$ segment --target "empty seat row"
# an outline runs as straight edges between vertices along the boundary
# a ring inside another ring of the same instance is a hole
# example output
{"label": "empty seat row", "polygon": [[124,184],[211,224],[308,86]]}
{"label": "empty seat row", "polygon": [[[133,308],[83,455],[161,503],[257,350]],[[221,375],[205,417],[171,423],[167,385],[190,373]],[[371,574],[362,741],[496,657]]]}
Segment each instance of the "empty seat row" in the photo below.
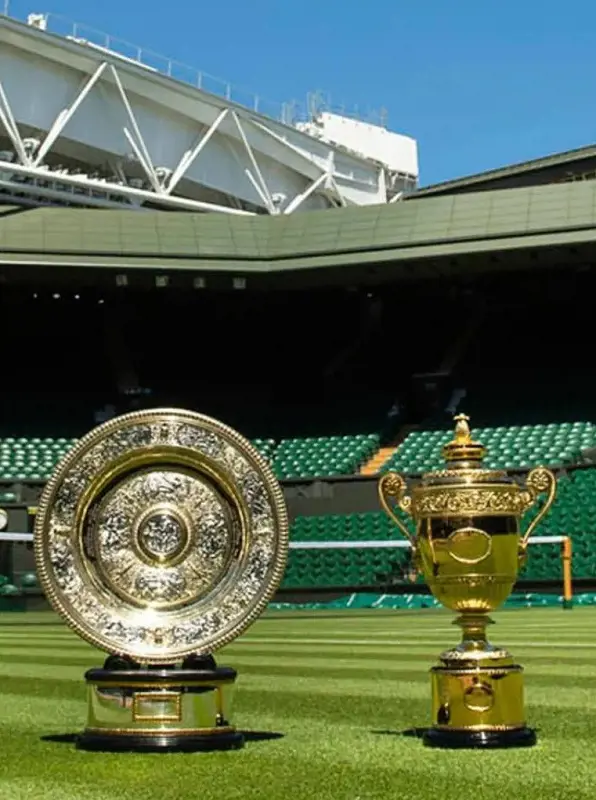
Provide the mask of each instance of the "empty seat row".
{"label": "empty seat row", "polygon": [[[254,439],[253,444],[272,465],[276,474],[280,479],[317,477],[350,474],[357,472],[359,468],[378,448],[379,438],[377,434],[360,434],[351,436],[314,437],[298,439],[284,439],[278,442],[272,439]],[[49,478],[58,462],[75,443],[76,439],[67,439],[11,438],[0,439],[0,480],[45,480]]]}
{"label": "empty seat row", "polygon": [[[367,513],[298,517],[293,522],[291,536],[293,542],[354,542],[357,547],[291,550],[288,567],[283,584],[285,588],[362,587],[378,586],[382,588],[405,581],[409,555],[406,547],[377,547],[359,548],[356,543],[395,540],[405,543],[400,532],[382,510]],[[566,535],[571,537],[573,546],[572,571],[576,579],[596,579],[596,468],[570,470],[567,476],[559,479],[556,499],[552,509],[535,531],[535,536]],[[520,575],[521,580],[535,580],[562,581],[561,545],[557,543],[541,544],[530,545],[528,559]],[[536,509],[522,521],[522,530],[527,526]]]}
{"label": "empty seat row", "polygon": [[379,447],[379,436],[375,434],[348,436],[339,436],[281,440],[276,449],[273,459],[273,467],[278,477],[282,479],[318,477],[351,474],[357,472],[360,466],[370,458]]}
{"label": "empty seat row", "polygon": [[[474,439],[484,444],[487,449],[486,467],[512,469],[530,467],[539,463],[552,464],[570,463],[577,460],[581,450],[596,445],[596,425],[591,422],[564,422],[547,424],[484,428],[476,428],[472,431]],[[400,470],[415,473],[437,468],[442,464],[441,447],[453,438],[452,429],[432,431],[414,431],[407,436],[389,460],[382,465],[381,471]]]}

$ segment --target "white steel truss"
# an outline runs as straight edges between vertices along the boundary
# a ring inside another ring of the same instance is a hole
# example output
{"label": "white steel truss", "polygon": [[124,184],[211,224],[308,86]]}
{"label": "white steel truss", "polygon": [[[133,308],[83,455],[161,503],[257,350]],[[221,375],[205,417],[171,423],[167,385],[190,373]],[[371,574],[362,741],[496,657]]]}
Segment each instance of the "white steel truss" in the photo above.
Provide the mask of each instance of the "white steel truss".
{"label": "white steel truss", "polygon": [[[360,153],[358,143],[342,146],[314,131],[305,133],[300,125],[267,117],[233,102],[229,93],[223,98],[186,85],[174,79],[172,68],[156,69],[144,63],[140,56],[126,57],[112,48],[109,37],[99,46],[81,36],[77,26],[63,38],[45,34],[49,15],[30,15],[27,26],[0,14],[0,46],[6,30],[8,47],[0,52],[0,139],[4,140],[0,155],[0,200],[30,204],[62,204],[87,206],[178,209],[235,214],[288,214],[300,209],[392,202],[399,198],[400,176],[394,157],[382,163]],[[71,86],[67,104],[62,99],[65,85]]]}
{"label": "white steel truss", "polygon": [[59,113],[44,140],[40,145],[34,159],[30,165],[37,167],[42,164],[44,158],[51,148],[77,110],[101,77],[108,65],[104,62],[99,65],[93,74],[86,82],[73,102],[68,108],[64,109]]}
{"label": "white steel truss", "polygon": [[[0,187],[13,201],[26,200],[37,197],[42,201],[53,201],[70,205],[85,205],[107,207],[129,205],[140,208],[145,202],[157,202],[164,207],[201,211],[216,211],[234,214],[250,214],[240,209],[173,196],[172,191],[216,130],[217,125],[213,125],[190,156],[182,160],[167,187],[163,185],[153,164],[129,99],[115,67],[108,62],[102,62],[85,82],[71,104],[59,112],[43,140],[24,139],[21,135],[1,80],[0,85],[0,124],[6,133],[14,149],[14,153],[0,152]],[[119,165],[114,178],[95,178],[90,175],[71,174],[63,169],[54,169],[44,164],[44,159],[51,151],[53,145],[106,71],[111,74],[127,113],[132,131],[124,127],[123,132],[152,189],[146,190],[128,184]]]}
{"label": "white steel truss", "polygon": [[[231,119],[238,135],[228,141],[238,158],[237,144],[250,165],[243,170],[261,200],[263,208],[268,214],[293,213],[312,195],[318,193],[325,198],[327,205],[348,205],[333,175],[333,149],[329,148],[328,165],[323,169],[298,149],[248,114],[244,119],[238,109],[224,108],[209,127],[199,137],[193,148],[184,152],[174,170],[155,167],[133,108],[116,66],[108,61],[102,61],[86,79],[70,104],[59,112],[42,140],[24,138],[21,134],[4,87],[0,78],[0,129],[6,133],[14,152],[0,151],[0,190],[9,201],[29,204],[60,204],[105,207],[123,207],[141,208],[148,203],[166,208],[248,215],[255,213],[238,207],[231,197],[229,206],[174,195],[175,190],[227,118]],[[147,189],[126,178],[122,163],[112,165],[114,175],[98,177],[92,174],[77,174],[45,163],[55,144],[92,91],[106,92],[101,83],[110,77],[117,90],[129,122],[122,131],[143,174]],[[320,174],[310,182],[306,179],[304,190],[291,197],[273,193],[267,183],[247,134],[248,127],[264,133],[300,157]]]}
{"label": "white steel truss", "polygon": [[170,196],[179,182],[184,176],[186,172],[192,165],[215,133],[229,112],[228,108],[222,110],[216,119],[208,129],[204,135],[200,137],[197,143],[192,149],[185,152],[182,156],[176,167],[173,171],[168,183],[165,193]]}

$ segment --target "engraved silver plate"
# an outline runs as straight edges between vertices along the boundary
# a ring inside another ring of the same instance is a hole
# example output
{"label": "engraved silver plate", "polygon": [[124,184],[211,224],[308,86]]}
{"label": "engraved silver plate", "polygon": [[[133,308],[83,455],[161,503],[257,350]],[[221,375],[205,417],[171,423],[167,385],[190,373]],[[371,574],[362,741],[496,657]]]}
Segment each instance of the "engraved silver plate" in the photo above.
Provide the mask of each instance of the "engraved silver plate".
{"label": "engraved silver plate", "polygon": [[57,467],[42,496],[36,518],[35,551],[40,580],[50,603],[84,639],[109,652],[128,656],[142,663],[176,663],[187,655],[211,653],[241,634],[262,612],[281,582],[288,552],[288,520],[281,488],[270,468],[253,446],[235,431],[211,418],[182,410],[162,409],[125,415],[96,428],[76,445]]}

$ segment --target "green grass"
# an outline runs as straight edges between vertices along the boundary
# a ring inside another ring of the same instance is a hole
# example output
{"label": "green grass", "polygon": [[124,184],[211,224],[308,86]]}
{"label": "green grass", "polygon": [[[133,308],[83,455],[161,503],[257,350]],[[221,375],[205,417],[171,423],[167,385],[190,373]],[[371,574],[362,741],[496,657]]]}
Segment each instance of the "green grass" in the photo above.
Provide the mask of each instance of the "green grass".
{"label": "green grass", "polygon": [[428,750],[415,738],[402,735],[403,731],[429,722],[430,695],[428,671],[441,649],[458,639],[449,614],[437,611],[269,614],[222,654],[218,660],[239,670],[234,721],[240,729],[284,734],[282,738],[249,742],[243,751],[216,754],[112,755],[77,752],[72,744],[43,741],[42,736],[74,733],[83,727],[86,711],[83,671],[101,663],[103,656],[78,639],[51,614],[0,614],[0,800],[282,800],[462,800],[465,796],[486,800],[570,800],[593,800],[596,794],[596,609],[550,609],[510,611],[499,614],[490,633],[495,642],[506,644],[525,666],[528,721],[539,729],[539,745],[530,751],[458,752]]}

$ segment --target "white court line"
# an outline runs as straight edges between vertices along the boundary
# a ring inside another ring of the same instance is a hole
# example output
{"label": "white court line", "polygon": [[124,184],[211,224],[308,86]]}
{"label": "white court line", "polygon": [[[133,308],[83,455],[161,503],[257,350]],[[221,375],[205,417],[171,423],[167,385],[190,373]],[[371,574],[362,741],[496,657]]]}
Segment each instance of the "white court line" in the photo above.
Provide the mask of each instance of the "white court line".
{"label": "white court line", "polygon": [[[509,620],[498,619],[495,625],[487,628],[489,639],[494,632],[499,634],[503,631],[507,635],[520,636],[525,634],[526,630],[543,631],[548,634],[554,629],[559,633],[579,631],[585,633],[585,624],[578,621],[575,626],[563,621],[559,624],[546,623],[530,625],[523,623],[519,625],[508,625]],[[437,634],[438,636],[451,635],[457,635],[457,628],[453,622],[452,626],[448,623],[443,627],[429,627],[422,625],[412,625],[413,630],[418,627],[420,634],[427,635]],[[372,633],[376,639],[385,636],[395,636],[397,626],[386,628],[380,628],[372,625],[360,626],[362,632]],[[358,634],[357,625],[345,625],[345,634]],[[333,625],[333,631],[338,639],[344,631],[340,625]],[[282,638],[286,635],[286,631],[278,634]],[[416,634],[405,634],[407,638]],[[304,627],[313,628],[312,624]],[[269,631],[276,636],[276,631]],[[596,631],[594,637],[596,641]]]}
{"label": "white court line", "polygon": [[[345,645],[366,646],[436,646],[442,643],[436,639],[402,639],[398,640],[382,639],[342,639],[280,638],[260,638],[247,637],[235,641],[248,644],[280,644],[331,645],[340,647]],[[520,640],[513,642],[508,637],[507,646],[511,644],[516,647],[557,648],[564,649],[568,648],[587,649],[596,649],[596,641],[592,643],[568,642],[535,641],[531,642]]]}

